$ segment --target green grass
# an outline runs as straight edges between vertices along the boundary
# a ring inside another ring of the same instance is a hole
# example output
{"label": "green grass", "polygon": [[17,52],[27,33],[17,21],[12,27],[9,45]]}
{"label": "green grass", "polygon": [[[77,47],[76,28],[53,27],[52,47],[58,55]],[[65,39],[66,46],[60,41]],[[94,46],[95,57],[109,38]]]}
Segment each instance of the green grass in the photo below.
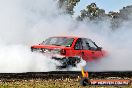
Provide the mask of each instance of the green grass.
{"label": "green grass", "polygon": [[132,85],[124,86],[88,86],[84,87],[80,85],[80,79],[67,79],[69,78],[62,80],[61,79],[53,80],[46,80],[38,79],[34,80],[36,79],[28,80],[14,80],[0,81],[0,88],[132,88]]}

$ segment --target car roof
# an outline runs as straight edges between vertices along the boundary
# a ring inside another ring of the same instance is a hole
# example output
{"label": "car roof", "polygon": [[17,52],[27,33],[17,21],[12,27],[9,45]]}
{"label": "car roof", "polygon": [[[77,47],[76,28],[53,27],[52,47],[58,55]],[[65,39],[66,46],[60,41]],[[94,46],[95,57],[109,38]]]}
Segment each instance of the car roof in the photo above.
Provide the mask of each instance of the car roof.
{"label": "car roof", "polygon": [[55,37],[63,37],[70,38],[79,39],[77,38],[87,39],[91,40],[91,39],[83,37],[75,36],[53,36],[50,38]]}
{"label": "car roof", "polygon": [[82,37],[74,36],[52,36],[55,37],[61,37],[72,38],[80,38]]}
{"label": "car roof", "polygon": [[51,36],[54,37],[61,37],[72,38],[78,38],[76,39],[80,38],[85,39],[89,39],[89,38],[76,36]]}

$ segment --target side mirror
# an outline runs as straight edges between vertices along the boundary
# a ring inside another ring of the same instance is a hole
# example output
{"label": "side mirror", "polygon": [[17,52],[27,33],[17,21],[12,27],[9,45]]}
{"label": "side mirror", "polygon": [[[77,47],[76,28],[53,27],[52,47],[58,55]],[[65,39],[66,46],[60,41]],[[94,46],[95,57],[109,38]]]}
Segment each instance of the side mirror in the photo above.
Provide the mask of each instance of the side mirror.
{"label": "side mirror", "polygon": [[97,50],[100,51],[102,50],[102,47],[98,47]]}

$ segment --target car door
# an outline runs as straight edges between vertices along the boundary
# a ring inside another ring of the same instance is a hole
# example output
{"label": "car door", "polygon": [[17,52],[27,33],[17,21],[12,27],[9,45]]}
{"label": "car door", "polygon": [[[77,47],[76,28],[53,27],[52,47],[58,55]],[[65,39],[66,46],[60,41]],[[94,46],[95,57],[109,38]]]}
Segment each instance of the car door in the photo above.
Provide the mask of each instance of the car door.
{"label": "car door", "polygon": [[[98,46],[90,39],[85,39],[86,44],[89,46],[89,49],[91,53],[91,58],[94,59],[98,59],[98,58],[102,57],[102,51],[98,49]],[[88,52],[88,51],[87,50],[87,52]]]}
{"label": "car door", "polygon": [[86,41],[86,39],[84,38],[81,39],[82,45],[82,50],[81,51],[82,57],[85,61],[89,61],[93,60],[93,57],[92,59],[93,55],[94,52],[90,50],[90,47]]}

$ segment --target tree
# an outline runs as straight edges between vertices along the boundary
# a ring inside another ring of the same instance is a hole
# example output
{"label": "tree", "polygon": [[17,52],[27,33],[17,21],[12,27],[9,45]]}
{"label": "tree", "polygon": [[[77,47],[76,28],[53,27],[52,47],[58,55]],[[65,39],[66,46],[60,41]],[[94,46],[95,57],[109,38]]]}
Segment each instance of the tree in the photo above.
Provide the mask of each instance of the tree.
{"label": "tree", "polygon": [[111,11],[108,13],[108,17],[110,18],[111,22],[111,26],[109,26],[113,29],[111,30],[114,30],[119,27],[120,23],[120,13]]}
{"label": "tree", "polygon": [[120,18],[124,20],[130,20],[128,19],[132,17],[130,17],[132,13],[132,5],[129,6],[123,7],[124,8],[120,10]]}
{"label": "tree", "polygon": [[79,1],[80,3],[80,0],[58,0],[59,6],[59,8],[61,8],[65,10],[66,12],[67,13],[73,15],[74,14],[74,10],[73,10],[75,6],[76,6]]}
{"label": "tree", "polygon": [[81,10],[81,15],[77,18],[80,20],[87,19],[94,20],[94,19],[102,17],[105,13],[105,10],[101,9],[99,9],[95,3],[92,3],[85,8],[87,9]]}
{"label": "tree", "polygon": [[[104,19],[107,19],[111,21],[111,28],[113,29],[117,29],[123,22],[127,20],[132,19],[130,16],[131,16],[132,12],[132,5],[124,7],[122,7],[124,8],[119,11],[121,12],[114,12],[112,11],[107,14],[106,14],[104,9],[100,9],[96,4],[97,3],[92,3],[86,7],[87,8],[80,11],[81,13],[77,18],[77,20],[83,21],[81,20],[95,21],[93,22],[97,23],[101,21],[104,21]],[[59,8],[64,9],[66,13],[71,14],[69,15],[73,15],[74,13],[74,8],[80,0],[58,0],[59,5],[58,3]]]}

